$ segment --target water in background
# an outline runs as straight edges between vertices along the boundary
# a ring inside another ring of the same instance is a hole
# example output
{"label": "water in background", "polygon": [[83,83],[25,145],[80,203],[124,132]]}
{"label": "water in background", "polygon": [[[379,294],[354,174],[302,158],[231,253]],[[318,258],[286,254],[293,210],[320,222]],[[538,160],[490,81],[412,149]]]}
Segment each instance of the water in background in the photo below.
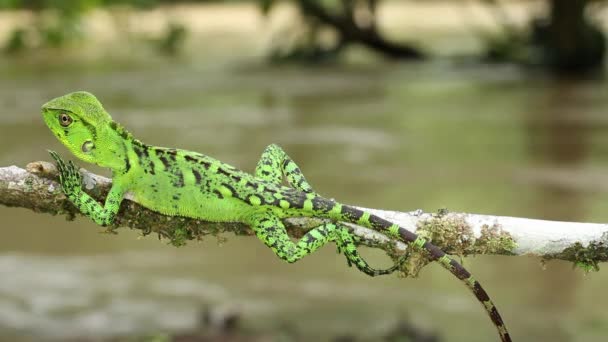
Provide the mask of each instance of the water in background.
{"label": "water in background", "polygon": [[[201,151],[251,172],[265,145],[279,143],[296,160],[318,192],[352,204],[382,209],[434,211],[443,207],[456,211],[562,220],[608,222],[608,130],[606,81],[556,81],[515,68],[454,65],[450,63],[401,64],[385,63],[310,68],[271,67],[238,58],[199,60],[186,58],[180,62],[138,59],[136,63],[88,61],[71,64],[9,61],[0,68],[0,165],[24,165],[34,160],[48,160],[47,148],[69,154],[46,129],[40,117],[39,106],[54,96],[81,89],[96,93],[113,117],[146,143]],[[215,237],[177,249],[151,236],[143,238],[125,229],[118,236],[99,235],[100,229],[86,219],[72,221],[19,209],[0,208],[0,339],[18,336],[22,339],[113,336],[194,329],[206,307],[242,311],[245,326],[254,329],[290,329],[309,339],[349,334],[372,338],[381,334],[399,319],[408,319],[453,341],[487,341],[495,338],[495,332],[484,312],[466,288],[438,266],[426,267],[419,279],[369,278],[348,267],[331,245],[293,265],[284,264],[256,239],[227,236],[228,242],[220,245]],[[608,331],[607,271],[585,275],[564,262],[549,262],[544,268],[536,258],[480,256],[465,259],[465,264],[488,289],[517,341],[601,341]],[[363,251],[374,265],[387,266],[390,260],[374,250]]]}

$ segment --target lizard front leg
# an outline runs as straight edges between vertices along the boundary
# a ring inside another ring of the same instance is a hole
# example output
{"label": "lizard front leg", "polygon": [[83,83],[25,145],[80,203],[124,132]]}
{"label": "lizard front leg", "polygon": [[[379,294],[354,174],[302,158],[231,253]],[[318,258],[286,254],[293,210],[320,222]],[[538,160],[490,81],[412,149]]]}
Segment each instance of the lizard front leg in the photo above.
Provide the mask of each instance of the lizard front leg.
{"label": "lizard front leg", "polygon": [[112,188],[106,198],[105,205],[101,206],[98,202],[83,191],[81,186],[82,178],[76,166],[70,161],[66,164],[57,153],[53,151],[49,151],[50,155],[56,162],[59,173],[62,189],[67,198],[78,208],[81,213],[88,217],[101,226],[109,226],[113,221],[118,211],[124,196],[124,191],[122,187],[113,182]]}

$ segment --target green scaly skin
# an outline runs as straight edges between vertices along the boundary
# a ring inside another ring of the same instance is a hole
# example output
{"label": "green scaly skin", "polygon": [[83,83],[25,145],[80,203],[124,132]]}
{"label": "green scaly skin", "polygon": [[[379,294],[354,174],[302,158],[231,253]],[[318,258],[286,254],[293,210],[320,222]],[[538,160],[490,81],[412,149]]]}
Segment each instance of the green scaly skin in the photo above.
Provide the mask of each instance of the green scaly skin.
{"label": "green scaly skin", "polygon": [[[358,254],[353,236],[342,222],[349,222],[380,231],[392,237],[426,250],[432,259],[437,261],[465,284],[483,305],[497,329],[502,341],[512,341],[499,313],[482,286],[458,263],[437,247],[404,228],[369,213],[318,195],[306,180],[299,168],[279,146],[271,145],[264,150],[253,176],[203,154],[177,149],[150,146],[139,141],[113,120],[94,96],[86,92],[74,92],[50,101],[42,106],[43,120],[59,140],[79,159],[112,169],[112,187],[103,206],[81,190],[81,174],[72,162],[65,163],[55,152],[50,152],[58,166],[62,188],[69,200],[84,214],[100,225],[107,226],[112,223],[126,192],[131,193],[137,202],[148,208],[166,215],[188,217],[217,222],[240,222],[250,225],[256,234],[279,258],[292,263],[313,252],[328,242],[336,242],[339,251],[345,255],[348,262],[370,276],[393,273],[399,265],[386,270],[374,270]],[[287,236],[282,220],[291,217],[316,217],[331,221],[309,231],[296,244]],[[290,187],[281,185],[284,177]]]}

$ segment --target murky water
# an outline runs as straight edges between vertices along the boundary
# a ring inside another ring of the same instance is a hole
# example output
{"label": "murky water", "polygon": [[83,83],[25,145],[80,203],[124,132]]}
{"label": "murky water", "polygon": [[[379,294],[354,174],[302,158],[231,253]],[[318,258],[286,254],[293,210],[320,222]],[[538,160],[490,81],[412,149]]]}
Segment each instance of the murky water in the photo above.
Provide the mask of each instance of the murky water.
{"label": "murky water", "polygon": [[[218,63],[185,59],[180,64],[157,60],[107,65],[99,61],[63,66],[58,63],[36,64],[7,59],[0,71],[0,165],[24,165],[33,160],[49,160],[46,149],[68,153],[44,127],[37,108],[48,99],[73,90],[85,89],[96,94],[114,117],[147,143],[201,151],[251,171],[265,145],[278,142],[298,163],[319,192],[352,204],[396,210],[435,209],[577,221],[608,222],[608,175],[607,83],[603,81],[576,82],[547,79],[515,68],[452,65],[448,63],[356,65],[324,68],[268,67],[236,58]],[[116,236],[99,234],[100,229],[84,218],[74,222],[18,209],[0,208],[0,339],[18,336],[22,339],[59,338],[86,336],[99,337],[194,329],[204,308],[227,308],[242,312],[245,326],[257,329],[294,329],[307,338],[352,334],[367,337],[377,336],[402,317],[442,334],[449,341],[486,341],[496,338],[492,325],[468,291],[441,268],[429,266],[418,279],[369,278],[349,268],[330,246],[294,265],[284,264],[256,239],[231,237],[222,247],[212,238],[177,249],[151,236],[141,239],[133,232],[125,231]],[[586,276],[566,263],[550,262],[544,271],[536,258],[484,256],[466,259],[466,265],[492,294],[517,341],[601,341],[608,333],[606,270]],[[364,251],[375,264],[387,265],[388,259],[373,251]]]}

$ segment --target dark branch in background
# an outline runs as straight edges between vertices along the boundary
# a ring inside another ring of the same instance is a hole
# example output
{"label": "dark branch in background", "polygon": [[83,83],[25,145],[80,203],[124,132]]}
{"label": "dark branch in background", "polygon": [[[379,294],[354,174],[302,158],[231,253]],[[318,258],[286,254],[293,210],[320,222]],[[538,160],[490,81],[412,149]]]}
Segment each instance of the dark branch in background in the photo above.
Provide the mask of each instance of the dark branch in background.
{"label": "dark branch in background", "polygon": [[[586,270],[598,269],[598,263],[608,261],[608,225],[600,224],[549,221],[520,218],[443,212],[433,214],[425,213],[420,210],[412,212],[397,212],[361,208],[395,223],[428,239],[448,253],[463,256],[475,254],[526,255],[538,256],[544,259],[560,259],[572,261]],[[38,212],[64,215],[70,220],[80,213],[64,196],[56,180],[58,176],[54,165],[46,162],[29,163],[26,170],[13,166],[0,168],[0,205],[26,208]],[[254,235],[248,226],[237,223],[213,223],[187,218],[166,216],[149,210],[130,200],[124,200],[114,226],[141,230],[143,235],[154,233],[176,246],[181,246],[189,240],[198,240],[209,234],[215,235],[228,232],[238,235]],[[359,238],[361,244],[382,249],[395,259],[407,252],[410,256],[402,271],[408,275],[416,275],[421,268],[429,262],[423,254],[408,250],[403,243],[391,241],[385,236],[373,230],[351,225],[353,233]],[[102,203],[111,185],[110,179],[83,170],[83,189]],[[288,234],[293,237],[300,237],[308,230],[320,224],[321,220],[313,218],[294,218],[286,220]]]}
{"label": "dark branch in background", "polygon": [[[297,3],[304,14],[315,18],[336,30],[341,35],[340,39],[345,43],[358,43],[393,58],[410,59],[422,59],[425,57],[423,53],[414,47],[389,41],[384,39],[377,30],[375,23],[375,18],[372,17],[369,26],[363,27],[357,24],[354,17],[356,8],[352,1],[347,0],[343,1],[343,15],[334,14],[324,7],[320,1],[316,0],[301,0]],[[370,1],[369,8],[370,14],[373,16],[376,4],[376,1]]]}

